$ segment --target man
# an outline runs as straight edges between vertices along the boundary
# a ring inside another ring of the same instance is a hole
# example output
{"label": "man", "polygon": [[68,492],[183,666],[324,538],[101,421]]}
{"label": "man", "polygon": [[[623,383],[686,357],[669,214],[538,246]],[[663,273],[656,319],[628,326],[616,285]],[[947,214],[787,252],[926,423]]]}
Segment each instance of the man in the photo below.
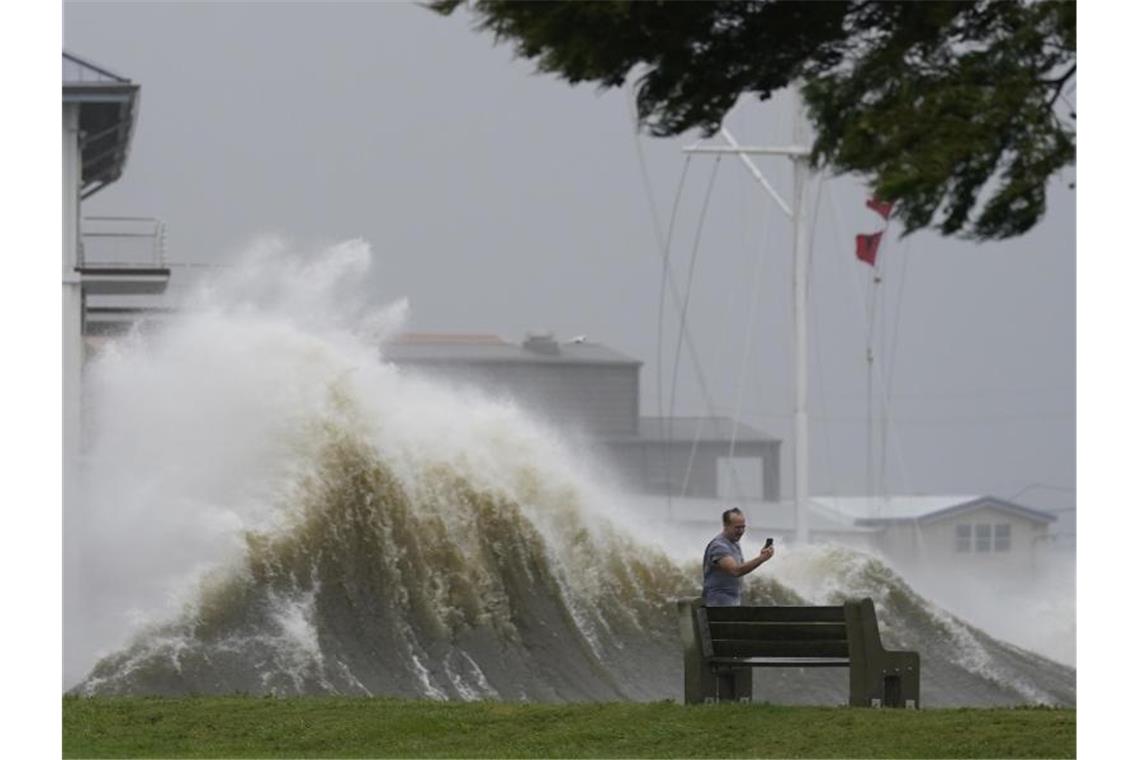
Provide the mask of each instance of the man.
{"label": "man", "polygon": [[746,529],[746,519],[739,508],[731,508],[722,514],[723,531],[709,542],[705,550],[703,564],[703,599],[707,606],[739,606],[741,602],[742,577],[750,573],[772,557],[775,547],[767,546],[754,558],[745,563],[739,542]]}

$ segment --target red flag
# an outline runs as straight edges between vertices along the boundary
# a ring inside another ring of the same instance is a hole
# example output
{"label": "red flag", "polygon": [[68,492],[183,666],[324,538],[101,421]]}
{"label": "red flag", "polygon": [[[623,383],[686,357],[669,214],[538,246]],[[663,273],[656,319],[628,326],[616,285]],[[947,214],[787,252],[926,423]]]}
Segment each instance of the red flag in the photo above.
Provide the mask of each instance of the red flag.
{"label": "red flag", "polygon": [[892,209],[893,209],[893,202],[880,200],[873,197],[866,201],[866,206],[882,216],[886,220],[888,219]]}
{"label": "red flag", "polygon": [[882,234],[882,231],[870,234],[860,234],[856,235],[856,255],[858,259],[872,266],[876,265],[875,264],[877,252]]}

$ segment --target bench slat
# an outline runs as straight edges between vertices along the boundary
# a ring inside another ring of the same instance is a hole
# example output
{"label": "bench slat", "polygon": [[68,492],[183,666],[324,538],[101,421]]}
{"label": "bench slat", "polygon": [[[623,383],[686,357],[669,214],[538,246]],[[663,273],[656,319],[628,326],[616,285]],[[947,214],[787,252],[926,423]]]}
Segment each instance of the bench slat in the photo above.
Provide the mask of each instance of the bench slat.
{"label": "bench slat", "polygon": [[850,663],[850,658],[798,658],[792,657],[774,658],[732,658],[714,657],[708,661],[715,665],[723,665],[757,667],[849,667]]}
{"label": "bench slat", "polygon": [[710,606],[705,607],[709,622],[832,622],[845,623],[844,609],[840,606],[812,607],[808,606],[762,606],[720,607]]}
{"label": "bench slat", "polygon": [[787,657],[814,658],[846,658],[849,654],[847,642],[825,641],[772,641],[726,640],[713,638],[712,643],[712,652],[714,657]]}
{"label": "bench slat", "polygon": [[846,624],[825,622],[816,623],[788,622],[723,622],[709,623],[710,636],[714,639],[742,639],[762,641],[797,641],[810,640],[814,641],[827,640],[845,642],[847,638]]}

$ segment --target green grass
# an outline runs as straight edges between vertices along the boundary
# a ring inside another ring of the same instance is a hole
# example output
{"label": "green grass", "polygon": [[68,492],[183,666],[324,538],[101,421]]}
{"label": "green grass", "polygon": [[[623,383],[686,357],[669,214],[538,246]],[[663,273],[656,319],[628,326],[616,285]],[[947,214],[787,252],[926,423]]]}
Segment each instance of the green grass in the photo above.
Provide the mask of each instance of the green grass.
{"label": "green grass", "polygon": [[63,698],[63,757],[343,757],[493,757],[504,758],[575,757],[667,758],[671,757],[902,758],[953,758],[1076,757],[1076,715],[1073,709],[954,709],[913,711],[759,705],[682,706],[668,702],[647,704],[607,703],[561,705],[483,702],[462,703],[328,697],[279,699],[237,696],[177,698]]}

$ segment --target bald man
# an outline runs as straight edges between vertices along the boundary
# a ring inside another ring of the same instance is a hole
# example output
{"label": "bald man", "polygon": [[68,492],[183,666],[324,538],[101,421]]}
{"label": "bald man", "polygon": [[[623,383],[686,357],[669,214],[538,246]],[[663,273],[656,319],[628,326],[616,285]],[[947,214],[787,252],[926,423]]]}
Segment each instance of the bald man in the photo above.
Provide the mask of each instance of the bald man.
{"label": "bald man", "polygon": [[705,550],[703,564],[703,598],[706,606],[740,606],[741,600],[742,578],[756,569],[774,555],[774,547],[768,545],[754,558],[745,563],[739,543],[746,529],[746,519],[739,508],[731,508],[722,514],[723,530],[709,542]]}

